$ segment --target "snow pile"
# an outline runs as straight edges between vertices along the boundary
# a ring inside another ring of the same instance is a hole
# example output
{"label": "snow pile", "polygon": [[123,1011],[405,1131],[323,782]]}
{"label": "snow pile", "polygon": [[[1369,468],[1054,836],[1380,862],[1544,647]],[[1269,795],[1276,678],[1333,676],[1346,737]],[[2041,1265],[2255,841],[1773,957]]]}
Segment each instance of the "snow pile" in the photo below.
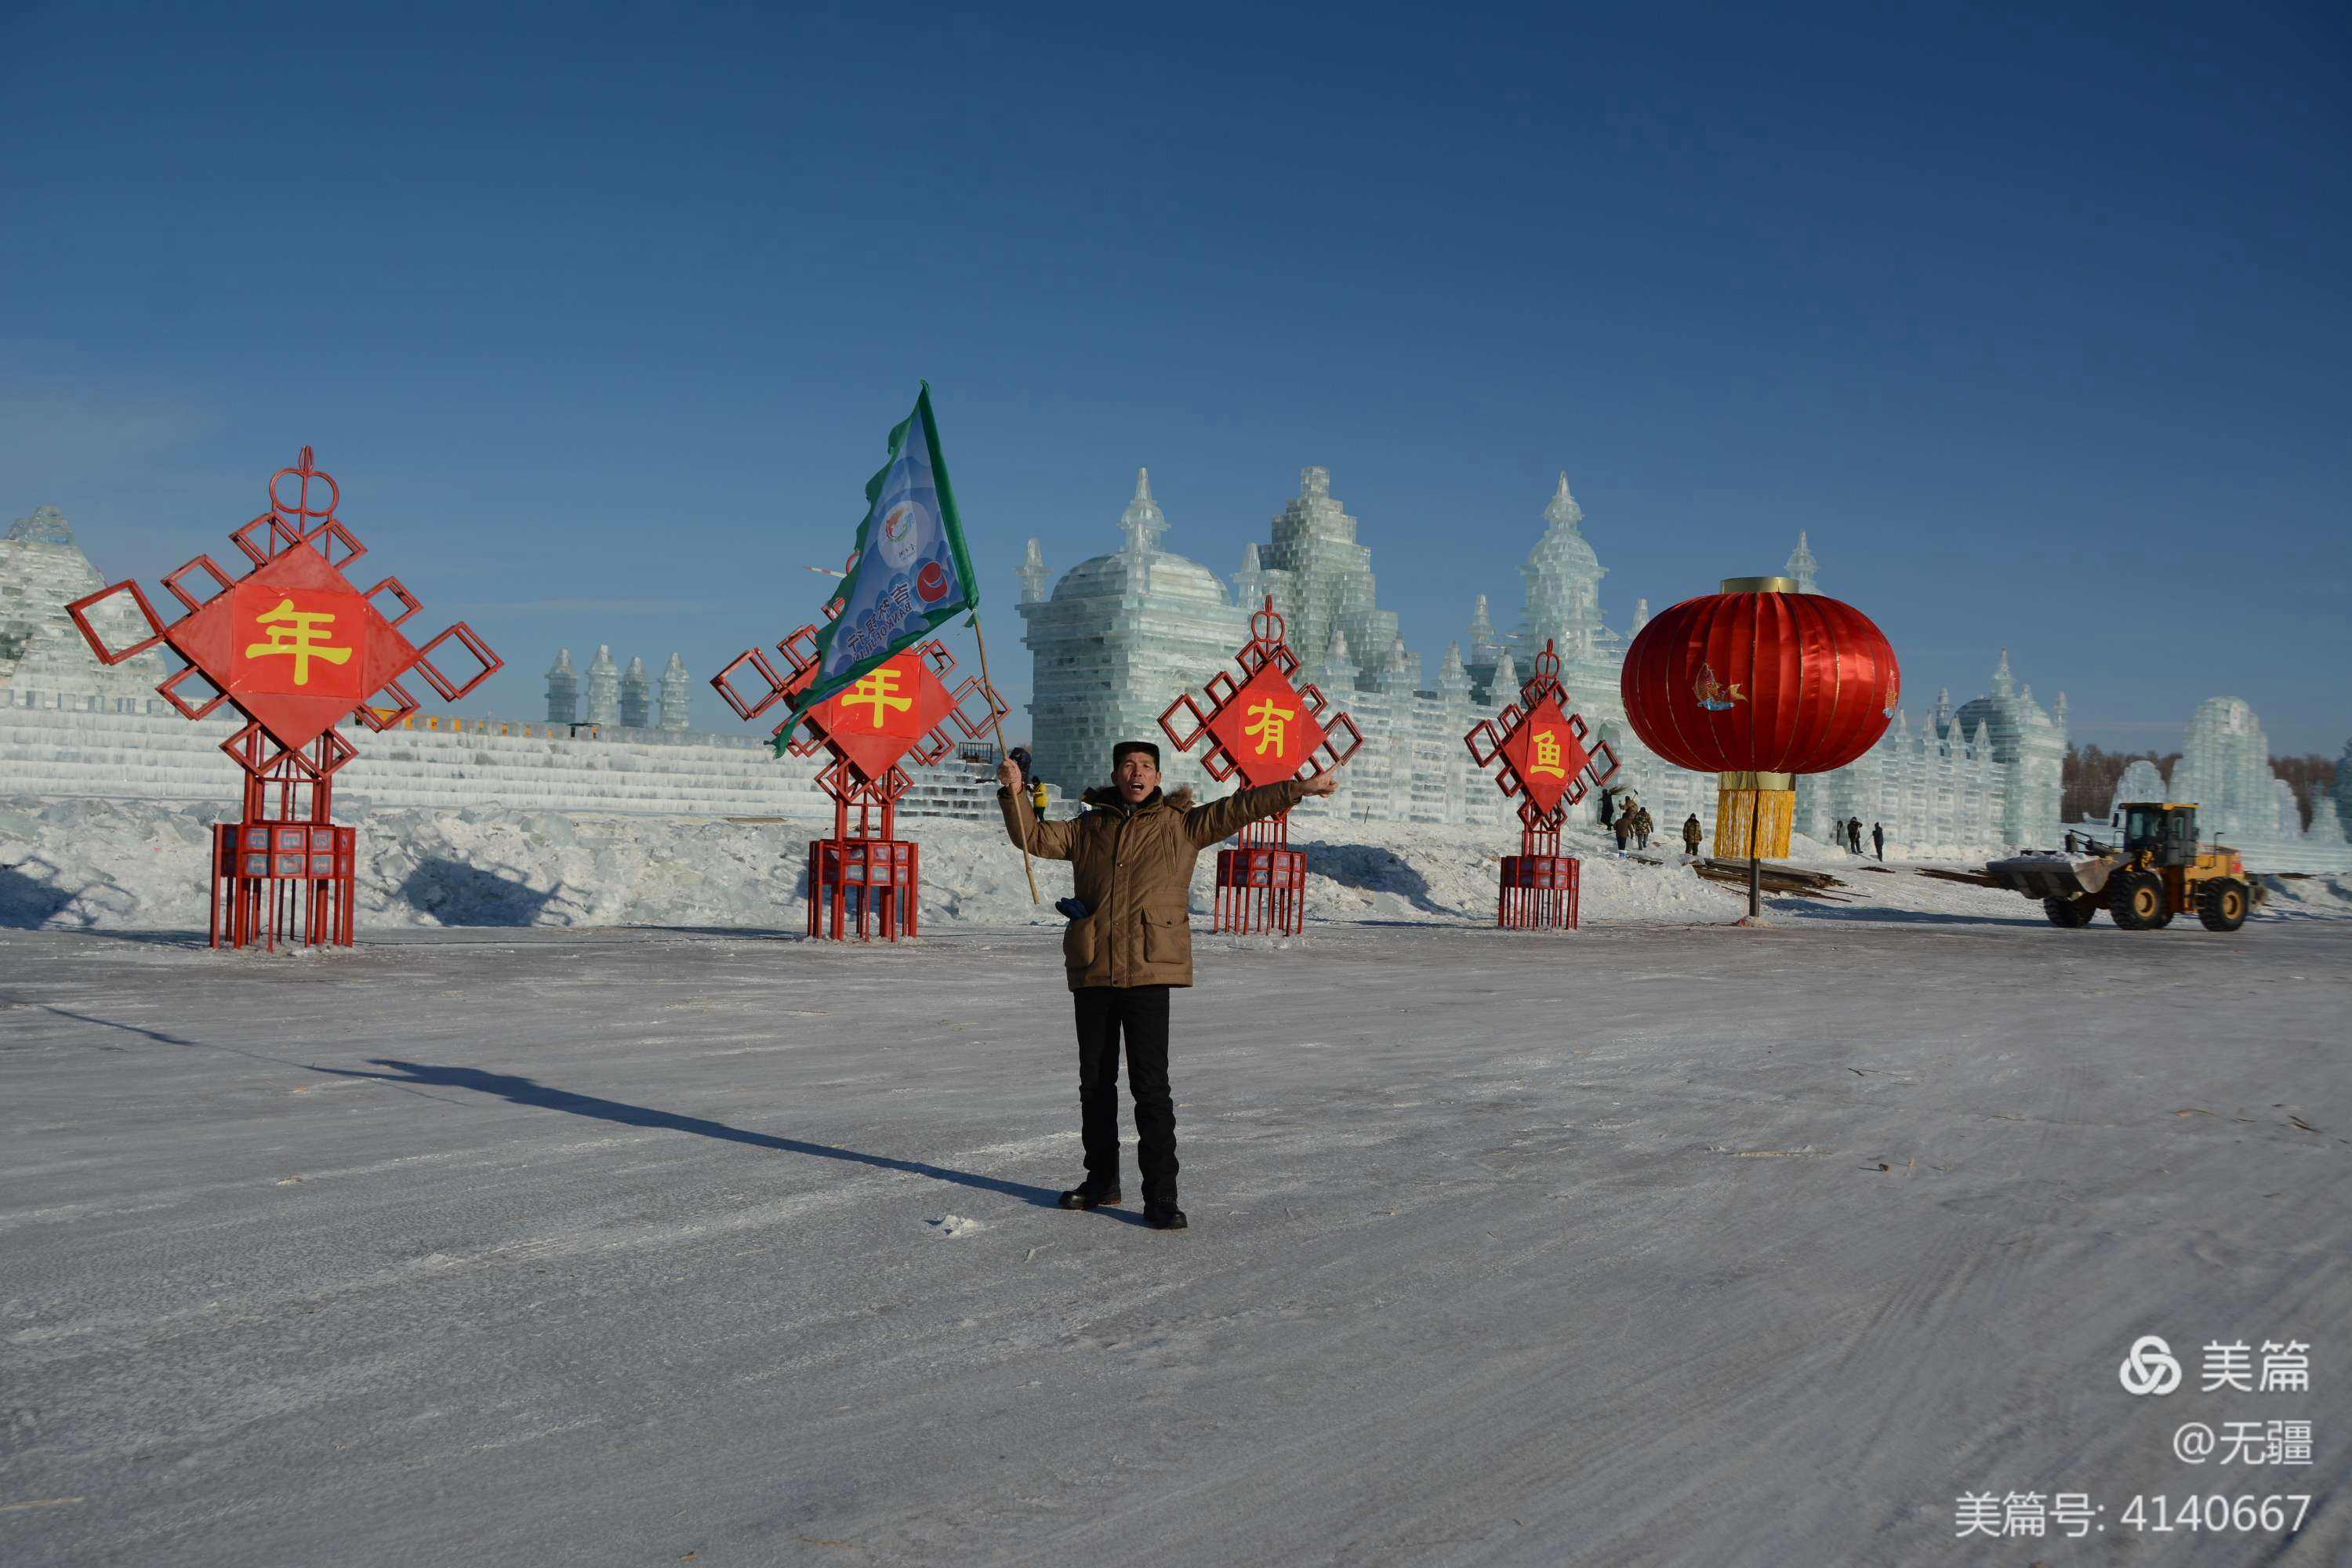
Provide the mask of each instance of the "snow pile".
{"label": "snow pile", "polygon": [[935,1237],[955,1238],[972,1235],[993,1228],[988,1223],[950,1214],[926,1221]]}
{"label": "snow pile", "polygon": [[[652,926],[803,930],[806,844],[825,823],[592,816],[497,809],[380,809],[350,815],[359,832],[362,926]],[[0,799],[0,927],[185,929],[203,927],[212,807],[97,799]],[[1517,844],[1499,830],[1319,820],[1312,804],[1293,817],[1293,842],[1309,850],[1308,919],[1330,921],[1490,923],[1494,918],[1500,857]],[[1069,889],[1068,871],[1055,862],[1035,863],[1042,908],[1031,904],[1019,855],[994,824],[923,818],[906,825],[920,845],[923,923],[1059,924],[1050,904]],[[1772,898],[1776,919],[2038,919],[2031,903],[2009,892],[1921,875],[1916,865],[1880,867],[1801,838],[1785,864],[1830,871],[1844,883],[1823,899]],[[1744,913],[1744,890],[1699,879],[1665,847],[1624,858],[1598,829],[1570,829],[1562,847],[1582,858],[1582,915],[1586,924],[1723,922]],[[2272,878],[2266,914],[2352,918],[2352,879]],[[1213,853],[1201,858],[1191,900],[1198,915],[1213,907]]]}
{"label": "snow pile", "polygon": [[2257,877],[2269,893],[2262,912],[2291,918],[2352,918],[2352,875],[2290,875]]}

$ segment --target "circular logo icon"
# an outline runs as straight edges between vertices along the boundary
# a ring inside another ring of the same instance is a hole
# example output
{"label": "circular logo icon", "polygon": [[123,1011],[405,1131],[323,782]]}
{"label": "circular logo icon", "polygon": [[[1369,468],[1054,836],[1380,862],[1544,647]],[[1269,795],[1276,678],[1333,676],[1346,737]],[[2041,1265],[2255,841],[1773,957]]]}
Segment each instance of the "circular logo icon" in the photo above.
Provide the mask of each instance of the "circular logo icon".
{"label": "circular logo icon", "polygon": [[2166,1341],[2158,1335],[2145,1335],[2135,1341],[2118,1373],[2124,1390],[2135,1395],[2165,1394],[2176,1390],[2181,1380],[2181,1371]]}
{"label": "circular logo icon", "polygon": [[935,604],[946,596],[950,588],[950,578],[943,566],[935,560],[924,563],[916,575],[915,582],[916,592],[925,603]]}
{"label": "circular logo icon", "polygon": [[892,505],[882,520],[878,545],[881,554],[893,567],[903,570],[912,565],[928,533],[929,516],[922,507],[910,499]]}

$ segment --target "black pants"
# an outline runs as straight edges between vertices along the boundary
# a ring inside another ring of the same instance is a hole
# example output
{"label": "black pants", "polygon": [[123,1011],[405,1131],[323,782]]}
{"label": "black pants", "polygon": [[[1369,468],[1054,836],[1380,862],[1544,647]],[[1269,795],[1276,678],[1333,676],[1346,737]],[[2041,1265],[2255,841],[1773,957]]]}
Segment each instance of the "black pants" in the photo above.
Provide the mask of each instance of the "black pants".
{"label": "black pants", "polygon": [[1118,1184],[1120,1172],[1117,1089],[1120,1044],[1123,1034],[1137,1131],[1144,1203],[1176,1203],[1178,1163],[1169,1068],[1170,986],[1132,987],[1083,987],[1074,993],[1079,1056],[1082,1131],[1087,1183],[1104,1187]]}

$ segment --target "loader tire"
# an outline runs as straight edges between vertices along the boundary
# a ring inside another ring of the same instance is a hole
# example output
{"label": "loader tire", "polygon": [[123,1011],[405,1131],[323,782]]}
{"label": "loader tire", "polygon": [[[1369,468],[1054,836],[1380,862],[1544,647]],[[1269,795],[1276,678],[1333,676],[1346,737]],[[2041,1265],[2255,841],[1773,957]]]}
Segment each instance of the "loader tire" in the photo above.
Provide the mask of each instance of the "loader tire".
{"label": "loader tire", "polygon": [[2157,930],[2169,923],[2170,914],[2163,883],[2158,875],[2147,871],[2130,870],[2118,872],[2108,879],[2106,890],[2107,907],[2117,926],[2128,931]]}
{"label": "loader tire", "polygon": [[2208,930],[2225,932],[2237,931],[2243,924],[2248,911],[2249,897],[2245,885],[2233,879],[2222,878],[2208,883],[2199,895],[2198,916]]}
{"label": "loader tire", "polygon": [[2042,900],[2046,915],[2053,925],[2066,929],[2080,929],[2091,923],[2097,909],[2096,900],[2085,896],[2078,899],[2047,898]]}

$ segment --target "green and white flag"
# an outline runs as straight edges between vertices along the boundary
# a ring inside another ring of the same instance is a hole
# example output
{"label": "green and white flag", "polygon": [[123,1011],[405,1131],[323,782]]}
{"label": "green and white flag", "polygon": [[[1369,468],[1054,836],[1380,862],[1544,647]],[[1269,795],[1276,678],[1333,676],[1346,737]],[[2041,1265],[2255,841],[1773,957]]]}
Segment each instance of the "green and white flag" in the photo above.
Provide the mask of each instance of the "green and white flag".
{"label": "green and white flag", "polygon": [[889,432],[887,462],[865,486],[868,508],[858,530],[853,562],[838,591],[843,611],[817,633],[818,670],[813,683],[792,700],[796,711],[807,711],[954,616],[977,609],[979,595],[940,443],[925,382],[910,416]]}

